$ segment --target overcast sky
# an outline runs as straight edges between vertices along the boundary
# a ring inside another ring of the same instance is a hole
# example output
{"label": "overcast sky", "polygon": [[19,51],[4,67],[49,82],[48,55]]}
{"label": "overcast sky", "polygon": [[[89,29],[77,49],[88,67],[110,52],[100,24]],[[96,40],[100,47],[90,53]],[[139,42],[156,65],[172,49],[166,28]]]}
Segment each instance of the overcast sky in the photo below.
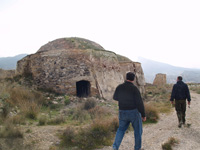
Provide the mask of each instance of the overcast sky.
{"label": "overcast sky", "polygon": [[166,63],[176,66],[195,68],[200,68],[200,61],[199,57],[200,45],[200,0],[0,0],[0,57],[15,56],[15,55],[25,53],[30,54],[34,53],[43,45],[58,38],[69,37],[78,37],[85,38],[98,43],[106,49],[128,57],[134,61],[136,61],[139,56],[149,59]]}

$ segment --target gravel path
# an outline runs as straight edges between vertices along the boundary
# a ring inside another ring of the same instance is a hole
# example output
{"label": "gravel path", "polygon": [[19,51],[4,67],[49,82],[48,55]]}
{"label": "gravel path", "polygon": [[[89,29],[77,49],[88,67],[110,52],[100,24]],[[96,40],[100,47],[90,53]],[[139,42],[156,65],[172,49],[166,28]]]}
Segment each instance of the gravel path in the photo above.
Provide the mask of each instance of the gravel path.
{"label": "gravel path", "polygon": [[[191,93],[192,99],[191,104],[191,108],[187,108],[186,115],[186,124],[191,124],[191,126],[190,127],[186,127],[178,128],[178,122],[175,110],[169,114],[165,115],[166,114],[161,114],[159,122],[157,124],[149,125],[145,125],[143,129],[143,143],[142,143],[144,150],[162,150],[162,149],[161,145],[166,142],[167,142],[170,137],[173,137],[179,140],[179,144],[175,145],[173,149],[176,150],[200,150],[200,95],[195,93]],[[134,148],[134,139],[133,132],[128,132],[130,133],[126,133],[119,150],[133,150]],[[111,146],[100,149],[98,149],[101,150],[112,150]]]}

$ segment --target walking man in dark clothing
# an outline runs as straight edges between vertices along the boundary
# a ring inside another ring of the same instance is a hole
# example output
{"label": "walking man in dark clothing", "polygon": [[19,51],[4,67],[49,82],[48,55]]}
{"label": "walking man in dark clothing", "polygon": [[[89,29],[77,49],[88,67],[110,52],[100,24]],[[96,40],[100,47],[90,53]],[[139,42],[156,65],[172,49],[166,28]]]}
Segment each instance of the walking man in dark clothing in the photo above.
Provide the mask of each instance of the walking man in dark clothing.
{"label": "walking man in dark clothing", "polygon": [[133,83],[135,77],[135,73],[130,72],[126,74],[126,81],[122,84],[118,85],[118,86],[115,91],[113,98],[114,100],[118,101],[119,111],[119,127],[116,134],[115,140],[113,146],[113,150],[118,150],[125,133],[130,123],[131,123],[133,128],[134,128],[135,146],[135,150],[141,150],[142,136],[142,131],[143,133],[142,126],[142,121],[146,121],[144,105],[139,91],[135,85]]}
{"label": "walking man in dark clothing", "polygon": [[178,76],[177,78],[177,82],[178,83],[174,84],[171,95],[171,99],[170,100],[173,105],[174,100],[175,98],[175,108],[177,113],[178,121],[179,122],[178,127],[181,128],[182,124],[185,125],[185,120],[186,122],[185,118],[186,106],[186,98],[188,102],[189,107],[190,105],[190,103],[191,99],[189,89],[187,85],[188,84],[186,84],[182,81],[182,77],[180,76]]}

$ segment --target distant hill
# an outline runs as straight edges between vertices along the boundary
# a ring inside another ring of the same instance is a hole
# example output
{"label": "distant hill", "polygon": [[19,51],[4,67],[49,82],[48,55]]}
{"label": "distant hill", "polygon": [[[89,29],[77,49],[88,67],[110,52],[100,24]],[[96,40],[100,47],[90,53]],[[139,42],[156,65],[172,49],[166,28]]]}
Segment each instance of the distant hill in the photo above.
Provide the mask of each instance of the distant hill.
{"label": "distant hill", "polygon": [[153,83],[154,78],[157,73],[163,73],[167,75],[167,82],[170,83],[175,83],[176,81],[177,76],[181,75],[183,78],[184,82],[200,83],[200,69],[193,69],[189,68],[177,67],[164,63],[159,62],[151,60],[145,58],[139,57],[138,60],[142,65],[143,71],[144,71],[145,79],[147,83]]}
{"label": "distant hill", "polygon": [[28,55],[26,54],[22,54],[12,57],[0,57],[0,68],[6,70],[11,70],[16,69],[16,65],[18,60],[22,59],[24,57]]}

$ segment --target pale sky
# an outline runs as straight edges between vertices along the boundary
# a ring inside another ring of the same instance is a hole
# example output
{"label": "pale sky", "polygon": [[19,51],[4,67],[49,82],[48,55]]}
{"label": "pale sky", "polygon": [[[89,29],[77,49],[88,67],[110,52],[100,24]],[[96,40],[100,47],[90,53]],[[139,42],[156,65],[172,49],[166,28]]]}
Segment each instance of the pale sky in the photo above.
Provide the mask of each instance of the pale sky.
{"label": "pale sky", "polygon": [[136,61],[139,56],[149,59],[170,64],[175,66],[195,68],[200,68],[200,61],[199,57],[200,45],[200,0],[0,0],[0,57],[14,56],[21,53],[33,54],[43,45],[58,38],[69,37],[79,37],[88,39],[97,43],[104,47],[106,50],[110,50],[118,54],[124,55],[134,61]]}

